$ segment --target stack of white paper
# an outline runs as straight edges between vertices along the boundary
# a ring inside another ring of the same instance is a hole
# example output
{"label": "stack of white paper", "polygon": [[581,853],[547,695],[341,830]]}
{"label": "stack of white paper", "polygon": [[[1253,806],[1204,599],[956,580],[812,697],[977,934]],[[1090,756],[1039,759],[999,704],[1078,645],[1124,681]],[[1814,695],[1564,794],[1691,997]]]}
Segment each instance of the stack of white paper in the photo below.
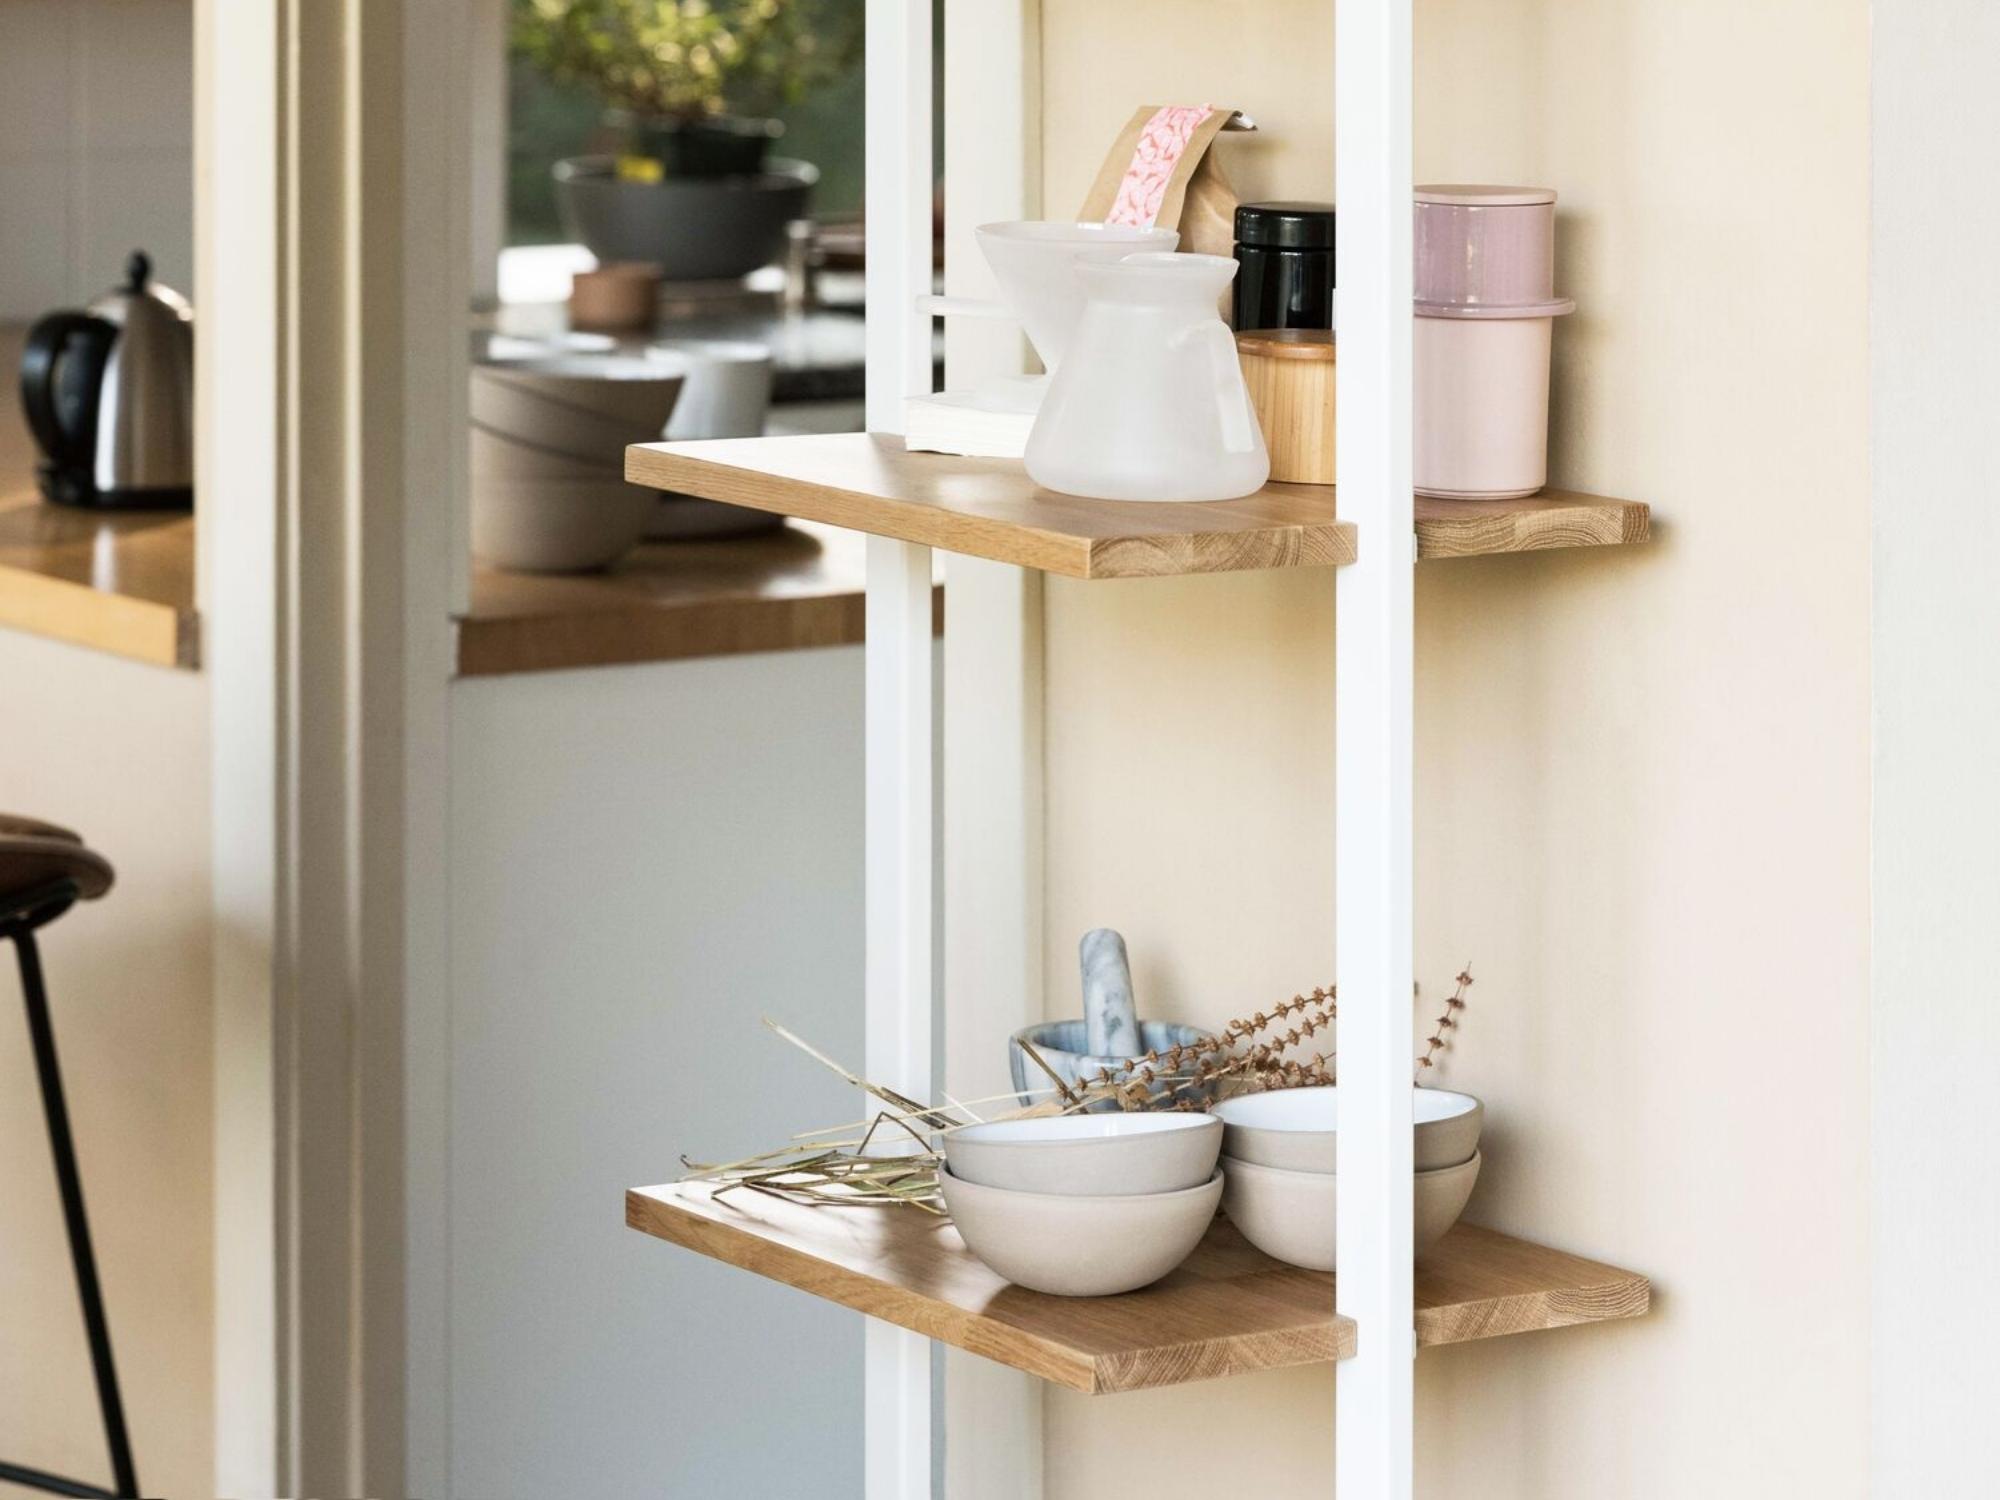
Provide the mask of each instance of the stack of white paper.
{"label": "stack of white paper", "polygon": [[908,398],[905,405],[905,439],[907,449],[971,456],[1017,458],[1023,456],[1047,377],[1006,377],[987,382],[973,389]]}

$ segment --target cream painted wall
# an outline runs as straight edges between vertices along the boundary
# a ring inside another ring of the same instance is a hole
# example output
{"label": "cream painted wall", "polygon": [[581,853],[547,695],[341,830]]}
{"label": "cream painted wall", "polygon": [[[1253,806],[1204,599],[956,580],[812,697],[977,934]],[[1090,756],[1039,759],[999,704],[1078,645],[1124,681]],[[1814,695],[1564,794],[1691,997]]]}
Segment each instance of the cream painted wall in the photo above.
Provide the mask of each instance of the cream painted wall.
{"label": "cream painted wall", "polygon": [[[1418,178],[1546,181],[1563,191],[1561,285],[1582,308],[1559,329],[1552,478],[1654,503],[1658,542],[1635,552],[1425,564],[1418,584],[1418,974],[1435,986],[1469,957],[1481,977],[1449,1080],[1488,1099],[1488,1166],[1470,1217],[1652,1273],[1657,1310],[1645,1321],[1431,1352],[1419,1359],[1418,1474],[1423,1495],[1544,1500],[1864,1492],[1866,1476],[1868,739],[1867,320],[1868,9],[1861,0],[1418,0]],[[1047,588],[1048,1009],[1075,1009],[1074,937],[1099,922],[1125,929],[1150,1013],[1213,1023],[1331,973],[1332,579],[1299,574]],[[1332,32],[1326,0],[1149,0],[1143,12],[1094,0],[1044,0],[1045,196],[1051,212],[1078,201],[1111,134],[1135,102],[1207,100],[1250,110],[1266,134],[1222,146],[1244,194],[1330,195]],[[1047,1396],[1049,1500],[1140,1493],[1131,1454],[1171,1450],[1178,1487],[1290,1496],[1323,1493],[1330,1480],[1332,1375],[1322,1369],[1111,1399]]]}
{"label": "cream painted wall", "polygon": [[[47,929],[42,942],[53,1018],[140,1479],[148,1495],[212,1496],[212,1185],[207,682],[199,675],[150,667],[11,632],[0,632],[0,688],[11,707],[0,743],[0,807],[73,826],[114,863],[118,882],[103,900],[76,908]],[[108,1484],[108,1469],[10,945],[0,955],[0,1309],[0,1457]]]}

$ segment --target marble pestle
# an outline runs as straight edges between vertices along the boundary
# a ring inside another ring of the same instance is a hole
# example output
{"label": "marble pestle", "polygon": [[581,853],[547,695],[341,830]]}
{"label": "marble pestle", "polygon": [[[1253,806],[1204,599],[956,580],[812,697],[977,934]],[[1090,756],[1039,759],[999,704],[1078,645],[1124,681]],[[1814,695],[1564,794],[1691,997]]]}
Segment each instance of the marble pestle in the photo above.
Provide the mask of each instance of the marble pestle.
{"label": "marble pestle", "polygon": [[1131,1058],[1143,1051],[1125,941],[1120,933],[1111,929],[1095,929],[1084,934],[1079,943],[1087,1053],[1097,1057]]}

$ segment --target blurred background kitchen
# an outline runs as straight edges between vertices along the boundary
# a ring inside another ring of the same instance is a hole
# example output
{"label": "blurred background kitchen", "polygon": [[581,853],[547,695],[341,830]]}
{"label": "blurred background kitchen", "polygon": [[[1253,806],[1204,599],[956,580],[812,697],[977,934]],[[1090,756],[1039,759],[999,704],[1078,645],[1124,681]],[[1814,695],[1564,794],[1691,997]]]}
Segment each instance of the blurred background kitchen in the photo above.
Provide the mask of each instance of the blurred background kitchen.
{"label": "blurred background kitchen", "polygon": [[[858,1386],[825,1383],[827,1360],[860,1360],[860,1328],[827,1306],[793,1310],[794,1365],[707,1379],[755,1357],[734,1334],[747,1310],[785,1294],[682,1257],[670,1265],[618,1223],[617,1193],[660,1176],[678,1142],[749,1135],[780,1091],[833,1119],[846,1104],[806,1069],[712,1098],[661,1081],[717,994],[794,994],[787,1018],[844,1054],[859,1043],[862,543],[858,536],[625,486],[622,447],[662,431],[691,436],[859,428],[862,408],[860,11],[850,0],[459,0],[468,43],[470,306],[428,309],[471,336],[467,508],[451,627],[450,979],[440,1076],[449,1076],[446,1337],[450,1408],[415,1434],[467,1495],[656,1488],[668,1474],[689,1493],[780,1493],[800,1453],[737,1441],[722,1402],[747,1379],[798,1412],[797,1442],[822,1446],[832,1489],[858,1485]],[[44,321],[51,434],[37,441],[11,388],[0,406],[0,690],[14,706],[0,741],[0,808],[77,828],[117,869],[116,885],[45,931],[51,1006],[141,1492],[212,1495],[257,1424],[231,1408],[227,1244],[230,1069],[242,1053],[216,979],[228,961],[218,840],[217,622],[196,552],[204,497],[192,467],[194,374],[222,288],[197,276],[197,37],[203,0],[0,0],[0,365],[18,368],[30,328]],[[24,1027],[0,1025],[0,1460],[105,1484],[107,1451]],[[144,412],[145,443],[103,414]],[[93,339],[137,354],[113,368]],[[758,850],[793,851],[775,873]]]}

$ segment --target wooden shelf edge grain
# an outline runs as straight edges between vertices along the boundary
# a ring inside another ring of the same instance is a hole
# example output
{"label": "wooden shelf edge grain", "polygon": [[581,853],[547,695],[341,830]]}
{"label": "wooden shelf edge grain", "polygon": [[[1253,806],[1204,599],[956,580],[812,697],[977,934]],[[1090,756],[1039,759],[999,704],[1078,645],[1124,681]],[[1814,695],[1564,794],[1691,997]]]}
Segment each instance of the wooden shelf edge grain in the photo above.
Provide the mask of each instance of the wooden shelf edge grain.
{"label": "wooden shelf edge grain", "polygon": [[[1250,1247],[1223,1217],[1182,1267],[1153,1287],[1119,1297],[1065,1299],[1011,1287],[971,1255],[948,1222],[903,1209],[811,1207],[741,1190],[721,1200],[700,1184],[631,1189],[626,1198],[627,1226],[1070,1388],[1097,1395],[1351,1357],[1357,1341],[1352,1321],[1334,1314],[1334,1278],[1282,1265]],[[1414,1322],[1420,1345],[1432,1346],[1639,1316],[1650,1306],[1650,1284],[1644,1276],[1477,1226],[1459,1225],[1416,1264]]]}
{"label": "wooden shelf edge grain", "polygon": [[1138,503],[1083,500],[1039,489],[1016,461],[907,452],[897,437],[878,434],[839,434],[648,444],[628,448],[626,474],[634,482],[1080,579],[1152,577],[1350,563],[1356,556],[1355,528],[1335,516],[1331,489],[1274,483],[1250,498],[1222,503]]}
{"label": "wooden shelf edge grain", "polygon": [[1650,1308],[1650,1281],[1641,1275],[1472,1224],[1460,1224],[1416,1263],[1415,1326],[1420,1346],[1434,1346],[1640,1316]]}
{"label": "wooden shelf edge grain", "polygon": [[[627,450],[627,476],[635,482],[1081,579],[1153,577],[1350,563],[1358,555],[1354,527],[1336,517],[1333,487],[1275,483],[1242,500],[1204,504],[1104,502],[1060,495],[1035,487],[1018,462],[909,452],[891,435],[843,434],[638,445]],[[1486,501],[1415,499],[1418,557],[1434,559],[1640,543],[1650,538],[1650,510],[1642,503],[1565,491],[1548,491],[1527,499]]]}
{"label": "wooden shelf edge grain", "polygon": [[1643,503],[1551,489],[1524,499],[1476,501],[1444,500],[1418,496],[1414,504],[1419,559],[1444,559],[1558,549],[1629,545],[1650,539],[1650,508]]}
{"label": "wooden shelf edge grain", "polygon": [[1252,1371],[1352,1357],[1354,1325],[1333,1312],[1330,1281],[1279,1265],[1253,1250],[1221,1219],[1181,1269],[1153,1287],[1119,1297],[1075,1299],[1042,1295],[1007,1284],[968,1252],[950,1222],[906,1209],[808,1207],[744,1191],[720,1201],[704,1186],[681,1184],[630,1190],[626,1201],[628,1226],[1079,1392],[1101,1394],[1146,1389]]}

